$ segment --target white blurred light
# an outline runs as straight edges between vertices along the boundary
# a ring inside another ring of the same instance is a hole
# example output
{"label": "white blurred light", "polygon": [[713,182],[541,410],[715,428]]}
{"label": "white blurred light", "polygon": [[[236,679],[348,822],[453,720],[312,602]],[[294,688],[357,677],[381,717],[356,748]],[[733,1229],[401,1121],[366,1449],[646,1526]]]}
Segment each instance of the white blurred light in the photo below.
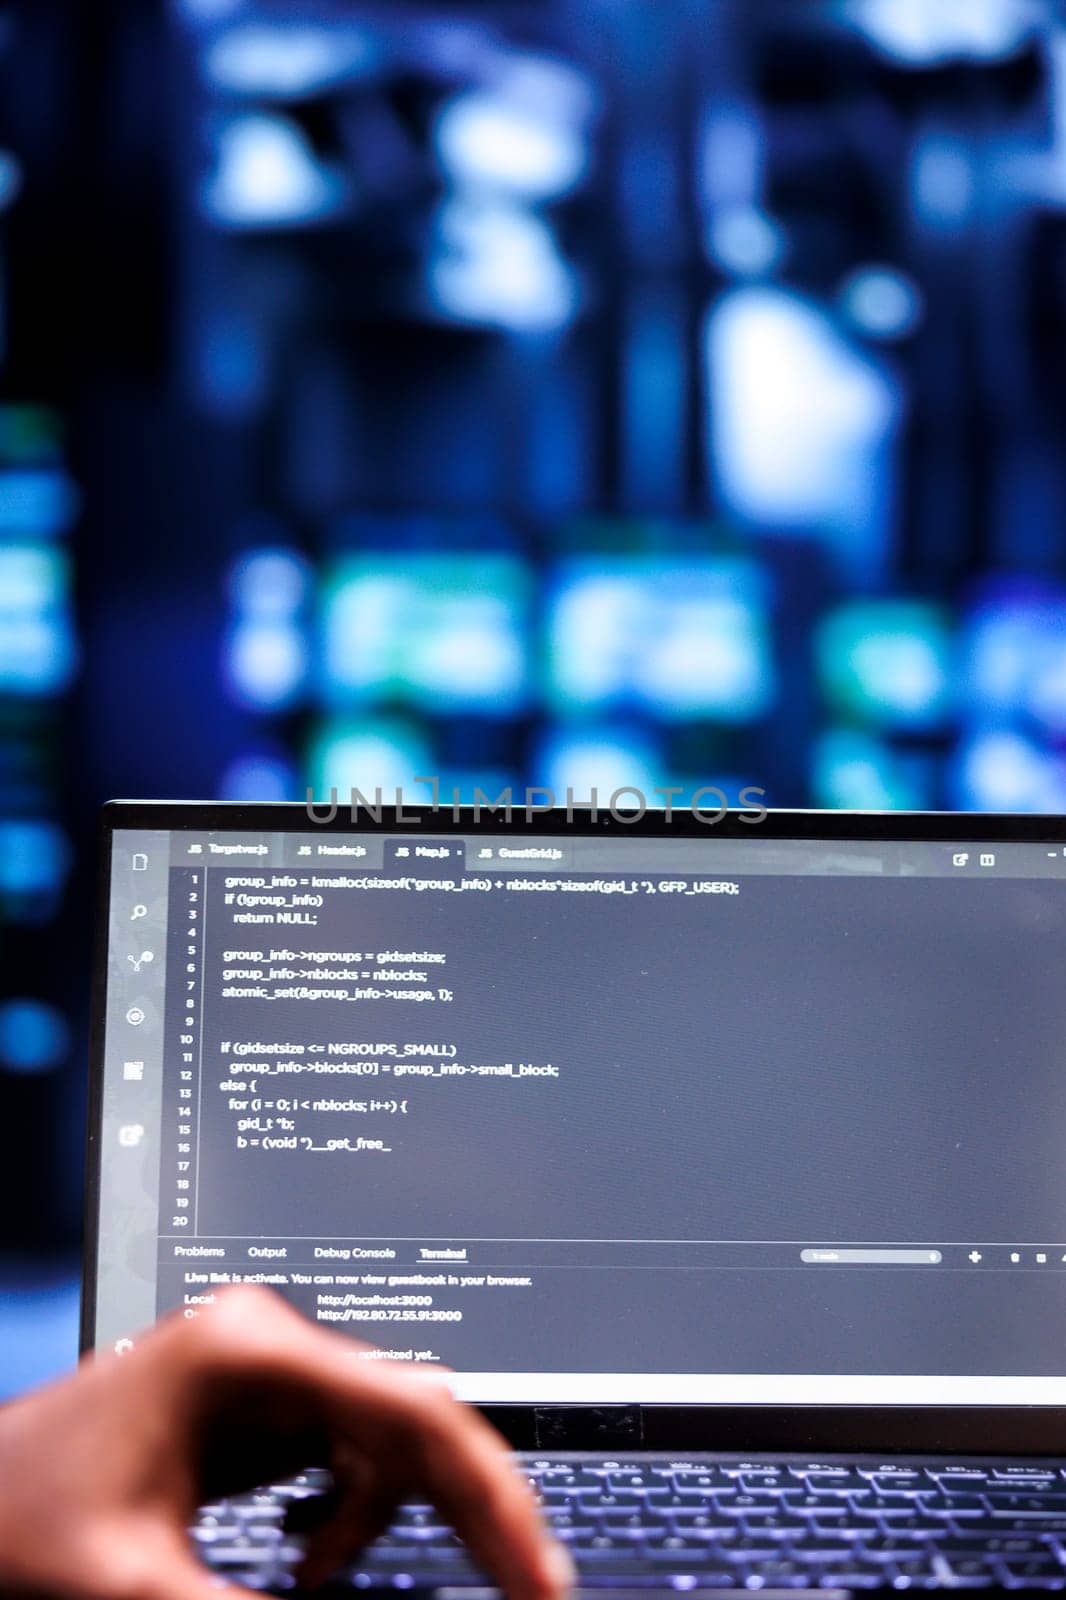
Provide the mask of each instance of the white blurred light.
{"label": "white blurred light", "polygon": [[829,806],[860,810],[880,810],[892,808],[892,793],[885,778],[883,749],[872,740],[831,734],[825,737],[815,749],[814,786],[818,802]]}
{"label": "white blurred light", "polygon": [[935,646],[927,638],[901,633],[872,634],[856,642],[852,649],[850,667],[869,695],[888,707],[898,718],[907,719],[924,716],[943,696],[946,686],[943,666]]}
{"label": "white blurred light", "polygon": [[467,185],[509,193],[528,201],[544,201],[568,193],[580,182],[587,169],[587,144],[580,130],[562,121],[546,117],[541,109],[519,103],[487,90],[462,94],[443,107],[436,126],[436,145],[440,159],[452,179]]}
{"label": "white blurred light", "polygon": [[1066,809],[1066,764],[1019,734],[1007,731],[996,731],[978,736],[963,750],[959,770],[960,802],[965,809],[1004,811],[1060,813]]}
{"label": "white blurred light", "polygon": [[519,594],[523,575],[511,562],[467,556],[385,560],[376,571],[365,568],[338,583],[329,595],[324,614],[322,662],[327,693],[351,703],[353,694],[402,697],[436,710],[445,704],[488,710],[515,710],[526,694],[527,662]]}
{"label": "white blurred light", "polygon": [[892,747],[872,735],[851,729],[833,729],[824,733],[816,742],[813,753],[813,786],[815,803],[831,809],[860,810],[923,809],[928,805],[929,797],[924,785],[909,773]]}
{"label": "white blurred light", "polygon": [[294,123],[278,114],[251,113],[230,119],[219,133],[216,170],[206,186],[205,199],[208,211],[215,220],[228,225],[250,227],[316,222],[338,211],[347,197],[347,185],[342,175],[319,165],[301,129]]}
{"label": "white blurred light", "polygon": [[664,715],[711,714],[728,721],[745,720],[763,713],[771,696],[772,678],[765,641],[751,607],[738,597],[692,598],[673,607],[662,637],[651,642],[637,680],[646,701]]}
{"label": "white blurred light", "polygon": [[466,704],[513,704],[522,693],[525,677],[524,645],[492,599],[482,602],[471,596],[455,606],[450,625],[443,617],[435,630],[423,640],[411,669],[426,696]]}
{"label": "white blurred light", "polygon": [[707,247],[712,260],[724,271],[741,276],[761,276],[771,272],[779,265],[785,255],[785,242],[782,230],[769,216],[752,206],[736,206],[719,212],[712,217],[707,229]]}
{"label": "white blurred light", "polygon": [[230,637],[228,666],[230,679],[240,698],[257,709],[278,709],[290,703],[301,686],[307,670],[307,651],[302,631],[283,621],[255,619],[238,625]]}
{"label": "white blurred light", "polygon": [[365,34],[348,26],[338,27],[300,25],[272,26],[250,23],[222,34],[208,48],[205,65],[208,76],[216,87],[232,93],[278,99],[291,99],[325,89],[364,70],[374,55]]}
{"label": "white blurred light", "polygon": [[392,652],[401,635],[402,617],[414,602],[414,596],[401,579],[384,573],[362,574],[357,581],[342,583],[328,596],[324,617],[322,650],[325,681],[331,690],[338,688],[344,693],[376,687],[391,688],[396,670]]}
{"label": "white blurred light", "polygon": [[64,558],[54,547],[44,546],[0,546],[0,689],[32,695],[54,694],[67,685],[77,665],[77,652],[69,607],[69,570]]}
{"label": "white blurred light", "polygon": [[13,545],[0,546],[0,615],[11,616],[43,613],[52,609],[66,597],[67,567],[54,550],[28,545]]}
{"label": "white blurred light", "polygon": [[580,571],[563,577],[548,620],[552,683],[561,705],[584,709],[620,700],[635,701],[665,718],[707,715],[729,722],[746,721],[764,712],[773,692],[773,675],[762,603],[752,594],[751,574],[740,565],[684,565],[649,562],[624,569]]}
{"label": "white blurred light", "polygon": [[579,706],[592,706],[607,700],[629,683],[632,653],[645,642],[648,630],[648,602],[644,589],[629,576],[605,570],[562,583],[549,620],[553,681],[566,700]]}
{"label": "white blurred light", "polygon": [[508,56],[495,82],[499,92],[514,104],[560,121],[564,120],[576,126],[588,127],[596,108],[596,101],[587,79],[575,68],[561,61],[544,57],[523,54]]}
{"label": "white blurred light", "polygon": [[[605,806],[614,791],[632,786],[640,790],[650,805],[663,803],[653,793],[655,785],[664,782],[658,752],[644,736],[608,727],[583,732],[551,734],[545,741],[534,769],[561,803],[565,803],[566,789],[571,788],[575,801],[589,800],[595,789],[600,806]],[[636,806],[636,797],[628,794],[619,801],[619,807]]]}
{"label": "white blurred light", "polygon": [[445,201],[437,212],[436,249],[429,268],[429,286],[434,303],[445,315],[471,323],[507,328],[519,332],[546,332],[560,329],[570,321],[578,308],[576,275],[560,255],[553,232],[544,221],[517,206],[508,203],[455,196]]}
{"label": "white blurred light", "polygon": [[245,554],[235,563],[231,573],[230,586],[234,603],[248,616],[263,618],[277,618],[288,617],[298,610],[307,593],[308,575],[306,563],[298,554],[282,549],[263,549]]}
{"label": "white blurred light", "polygon": [[882,452],[899,416],[897,395],[879,366],[840,336],[829,317],[816,306],[787,291],[766,287],[747,287],[729,292],[712,311],[706,330],[711,396],[712,451],[721,493],[737,513],[753,521],[785,526],[822,521],[860,520],[878,480]]}
{"label": "white blurred light", "polygon": [[924,67],[962,59],[989,61],[1010,57],[1023,46],[1038,20],[1036,8],[1027,0],[847,0],[843,16],[864,33],[879,50],[907,66]]}
{"label": "white blurred light", "polygon": [[857,270],[844,281],[840,293],[840,303],[843,311],[853,324],[868,336],[879,339],[903,338],[913,332],[921,319],[922,299],[916,285],[903,273],[887,266],[868,266]]}

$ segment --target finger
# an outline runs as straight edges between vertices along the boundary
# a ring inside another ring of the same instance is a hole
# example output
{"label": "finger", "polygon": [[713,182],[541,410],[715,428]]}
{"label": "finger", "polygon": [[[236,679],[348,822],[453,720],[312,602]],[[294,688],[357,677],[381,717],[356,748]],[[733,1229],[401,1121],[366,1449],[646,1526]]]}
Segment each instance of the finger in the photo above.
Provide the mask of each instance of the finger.
{"label": "finger", "polygon": [[503,1441],[474,1410],[459,1404],[441,1381],[416,1381],[411,1370],[390,1363],[353,1361],[343,1342],[306,1324],[312,1343],[301,1348],[299,1358],[304,1382],[316,1384],[336,1440],[348,1440],[378,1465],[392,1463],[397,1474],[397,1494],[422,1491],[441,1511],[470,1548],[478,1562],[492,1572],[514,1600],[557,1600],[573,1586],[574,1572],[569,1556],[548,1533],[529,1487],[515,1472]]}
{"label": "finger", "polygon": [[453,1400],[438,1404],[431,1422],[419,1430],[416,1446],[421,1486],[449,1520],[479,1562],[495,1575],[513,1600],[558,1600],[574,1586],[575,1575],[570,1555],[548,1532],[528,1484],[516,1473],[502,1440],[474,1411]]}
{"label": "finger", "polygon": [[503,1440],[473,1409],[459,1404],[436,1373],[419,1375],[395,1363],[355,1361],[342,1338],[304,1323],[310,1343],[301,1347],[300,1359],[306,1361],[309,1349],[314,1365],[302,1371],[320,1385],[335,1435],[348,1438],[378,1463],[393,1461],[403,1473],[402,1492],[423,1491],[450,1521],[480,1563],[493,1573],[514,1600],[557,1600],[574,1585],[573,1565],[567,1552],[549,1535],[528,1485],[515,1471]]}
{"label": "finger", "polygon": [[374,1461],[342,1444],[336,1448],[331,1465],[336,1487],[330,1515],[313,1531],[297,1576],[304,1587],[314,1587],[389,1528],[403,1496],[403,1482],[384,1460]]}
{"label": "finger", "polygon": [[406,1474],[406,1488],[422,1490],[436,1503],[474,1553],[516,1600],[559,1600],[574,1578],[569,1557],[547,1533],[529,1488],[513,1470],[503,1440],[473,1411],[456,1403],[440,1382],[415,1381],[411,1370],[394,1363],[361,1359],[349,1339],[311,1323],[273,1296],[248,1295],[243,1289],[220,1300],[211,1317],[213,1328],[209,1344],[199,1346],[197,1357],[218,1377],[245,1380],[251,1371],[304,1397],[326,1424],[336,1445],[344,1440],[376,1462],[394,1462]]}

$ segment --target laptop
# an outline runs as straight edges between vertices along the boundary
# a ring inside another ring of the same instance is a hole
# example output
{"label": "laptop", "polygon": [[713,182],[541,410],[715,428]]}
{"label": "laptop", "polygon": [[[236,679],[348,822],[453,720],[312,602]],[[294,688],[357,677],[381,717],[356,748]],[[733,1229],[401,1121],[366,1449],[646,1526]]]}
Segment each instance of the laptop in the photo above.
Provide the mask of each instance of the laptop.
{"label": "laptop", "polygon": [[[918,1588],[1063,1589],[1066,1570],[1066,818],[934,814],[611,812],[115,803],[103,815],[82,1345],[124,1351],[164,1311],[198,1315],[224,1281],[268,1282],[310,1317],[373,1344],[404,1364],[447,1364],[456,1390],[503,1430],[590,1591],[760,1590],[765,1596]],[[293,1510],[328,1486],[319,1462],[295,1479],[206,1507],[191,1532],[210,1566],[250,1586],[284,1593],[300,1549]],[[489,1585],[432,1507],[414,1505],[332,1585],[338,1591],[415,1589],[463,1600]]]}

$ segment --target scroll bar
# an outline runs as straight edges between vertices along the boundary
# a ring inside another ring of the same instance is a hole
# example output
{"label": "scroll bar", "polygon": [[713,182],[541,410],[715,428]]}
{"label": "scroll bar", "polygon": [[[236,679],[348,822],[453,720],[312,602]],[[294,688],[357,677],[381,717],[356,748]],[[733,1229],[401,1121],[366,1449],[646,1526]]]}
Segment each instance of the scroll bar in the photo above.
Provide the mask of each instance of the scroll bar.
{"label": "scroll bar", "polygon": [[895,1265],[906,1266],[937,1265],[942,1263],[942,1254],[939,1250],[891,1249],[851,1249],[810,1248],[801,1250],[801,1261],[805,1264],[828,1265]]}

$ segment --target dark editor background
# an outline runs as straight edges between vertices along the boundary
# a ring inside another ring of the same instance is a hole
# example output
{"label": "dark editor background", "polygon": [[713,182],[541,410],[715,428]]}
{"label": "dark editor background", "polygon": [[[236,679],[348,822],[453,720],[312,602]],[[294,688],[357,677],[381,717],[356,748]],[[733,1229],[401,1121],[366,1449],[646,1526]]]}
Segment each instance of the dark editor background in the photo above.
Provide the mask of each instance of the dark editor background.
{"label": "dark editor background", "polygon": [[114,0],[108,5],[13,0],[0,7],[0,1225],[5,1261],[0,1369],[9,1392],[73,1359],[95,807],[110,795],[300,799],[306,788],[395,786],[432,772],[448,787],[680,785],[763,786],[774,805],[1066,810],[1066,11],[1052,0],[401,0],[253,0]]}

